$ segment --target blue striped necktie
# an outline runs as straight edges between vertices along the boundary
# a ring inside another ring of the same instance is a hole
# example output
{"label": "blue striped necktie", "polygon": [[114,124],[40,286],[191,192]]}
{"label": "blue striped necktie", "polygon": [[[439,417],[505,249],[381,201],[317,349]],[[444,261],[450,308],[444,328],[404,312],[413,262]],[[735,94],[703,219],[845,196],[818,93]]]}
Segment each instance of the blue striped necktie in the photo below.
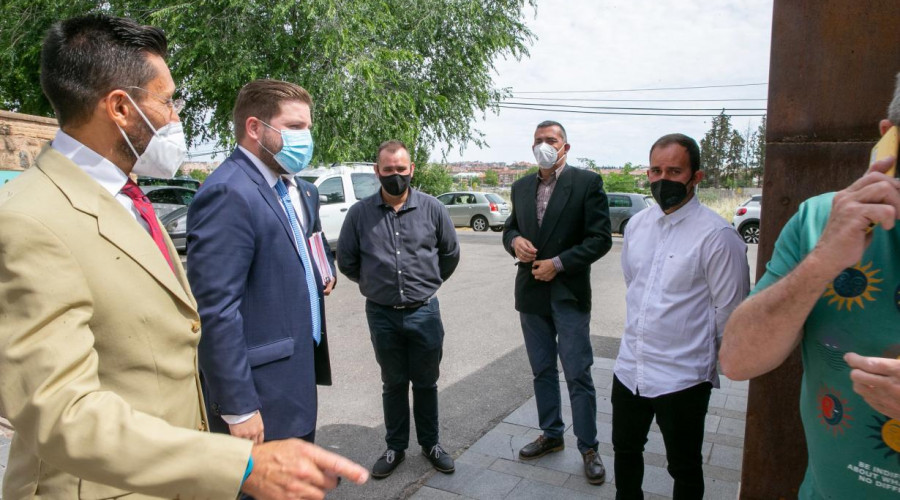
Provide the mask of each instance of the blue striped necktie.
{"label": "blue striped necktie", "polygon": [[321,340],[321,324],[318,291],[315,281],[315,277],[307,250],[306,238],[302,235],[296,214],[287,189],[283,181],[279,178],[275,186],[277,192],[288,217],[298,251],[300,259],[304,267],[307,287],[309,292],[312,323],[313,338],[318,346]]}

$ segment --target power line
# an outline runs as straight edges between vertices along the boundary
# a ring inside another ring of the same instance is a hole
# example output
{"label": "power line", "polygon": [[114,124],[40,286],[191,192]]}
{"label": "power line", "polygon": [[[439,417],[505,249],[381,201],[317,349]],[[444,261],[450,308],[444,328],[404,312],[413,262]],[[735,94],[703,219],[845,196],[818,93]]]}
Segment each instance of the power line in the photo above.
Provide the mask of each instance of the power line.
{"label": "power line", "polygon": [[544,91],[514,91],[513,94],[556,94],[579,93],[602,93],[625,92],[653,91],[668,90],[708,89],[713,88],[730,88],[739,87],[760,86],[769,85],[765,82],[763,83],[731,84],[723,85],[688,86],[678,87],[643,88],[627,89],[588,90],[566,90]]}
{"label": "power line", "polygon": [[739,111],[766,111],[766,108],[727,108],[723,107],[711,108],[667,108],[645,107],[624,107],[602,106],[585,106],[558,104],[526,103],[509,101],[504,101],[502,104],[532,106],[536,105],[544,107],[555,108],[597,109],[614,110],[654,111],[719,111],[726,110]]}
{"label": "power line", "polygon": [[[499,108],[508,109],[527,110],[563,113],[602,115],[640,116],[658,116],[681,117],[713,117],[718,116],[718,113],[714,114],[696,114],[651,112],[647,113],[631,112],[595,111],[585,111],[565,109],[553,109],[519,106],[511,106],[500,103]],[[728,116],[737,117],[756,117],[765,116],[764,112],[760,114],[744,113],[730,114]]]}

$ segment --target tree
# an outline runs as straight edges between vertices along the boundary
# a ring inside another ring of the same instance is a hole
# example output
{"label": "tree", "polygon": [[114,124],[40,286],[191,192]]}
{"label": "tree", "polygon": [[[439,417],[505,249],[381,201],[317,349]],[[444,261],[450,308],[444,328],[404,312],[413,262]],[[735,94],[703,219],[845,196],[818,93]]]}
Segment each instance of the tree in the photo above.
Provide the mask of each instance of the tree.
{"label": "tree", "polygon": [[761,187],[763,178],[766,152],[766,116],[764,115],[758,128],[756,134],[757,138],[753,152],[754,160],[754,166],[752,170],[752,176],[756,183],[756,187]]}
{"label": "tree", "polygon": [[638,179],[630,173],[635,169],[629,161],[624,165],[621,173],[611,172],[602,175],[604,182],[604,190],[607,192],[623,192],[625,193],[640,192],[638,188]]}
{"label": "tree", "polygon": [[200,181],[201,183],[205,181],[210,174],[210,173],[204,170],[195,169],[190,172],[189,176],[194,179]]}
{"label": "tree", "polygon": [[493,169],[485,171],[483,182],[485,186],[489,186],[496,187],[499,183],[499,174]]}
{"label": "tree", "polygon": [[6,0],[0,7],[0,83],[0,108],[50,117],[53,112],[39,89],[39,50],[44,33],[53,21],[94,11],[126,16],[163,28],[169,36],[169,64],[179,92],[188,102],[180,116],[192,145],[212,140],[225,148],[233,144],[229,117],[239,88],[256,78],[274,78],[295,82],[309,90],[314,98],[315,163],[374,160],[378,144],[387,139],[400,139],[410,145],[414,162],[425,165],[429,149],[436,143],[484,145],[482,133],[472,127],[474,115],[497,110],[497,103],[510,92],[493,87],[491,75],[496,57],[522,57],[533,36],[522,20],[525,3],[535,6],[537,0],[492,0],[488,9],[481,0],[445,0],[439,3],[410,0],[375,2],[368,0],[299,0],[275,2],[252,0],[220,0],[176,3],[159,0]]}
{"label": "tree", "polygon": [[713,118],[710,129],[701,141],[701,161],[705,175],[704,180],[701,184],[705,186],[720,187],[724,177],[732,129],[729,115],[725,115],[724,108],[721,113]]}
{"label": "tree", "polygon": [[433,196],[436,196],[451,190],[453,183],[453,179],[450,173],[444,166],[436,164],[423,164],[415,167],[411,183],[413,187]]}
{"label": "tree", "polygon": [[723,186],[734,189],[742,184],[739,178],[745,170],[746,166],[744,162],[745,139],[736,129],[732,129],[729,137],[728,146],[726,152],[726,158],[725,167],[722,173],[723,177],[721,182]]}

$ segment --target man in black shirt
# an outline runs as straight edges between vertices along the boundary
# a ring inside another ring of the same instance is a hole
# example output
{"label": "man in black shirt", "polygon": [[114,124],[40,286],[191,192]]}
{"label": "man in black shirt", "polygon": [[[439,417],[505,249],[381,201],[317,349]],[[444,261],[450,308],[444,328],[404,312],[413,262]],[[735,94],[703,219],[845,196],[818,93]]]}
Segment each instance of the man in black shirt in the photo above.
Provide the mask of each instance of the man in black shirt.
{"label": "man in black shirt", "polygon": [[358,283],[362,294],[366,297],[366,313],[376,358],[381,368],[387,449],[373,466],[372,478],[386,478],[404,460],[409,438],[409,383],[413,388],[413,409],[418,441],[430,462],[440,472],[451,473],[455,470],[453,459],[439,444],[437,384],[444,332],[437,299],[434,295],[440,286],[454,271],[459,261],[459,247],[455,231],[446,208],[433,197],[408,187],[415,168],[407,148],[401,141],[386,141],[379,147],[375,169],[383,189],[351,207],[343,224],[338,243],[338,267],[349,279]]}

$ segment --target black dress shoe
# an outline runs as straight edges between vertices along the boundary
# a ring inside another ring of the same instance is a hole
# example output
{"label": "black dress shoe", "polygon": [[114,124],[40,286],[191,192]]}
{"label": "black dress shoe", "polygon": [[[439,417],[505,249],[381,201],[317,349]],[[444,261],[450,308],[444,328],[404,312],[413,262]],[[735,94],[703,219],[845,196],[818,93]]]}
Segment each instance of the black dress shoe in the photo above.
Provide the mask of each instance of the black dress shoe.
{"label": "black dress shoe", "polygon": [[422,450],[423,454],[427,457],[435,469],[442,473],[449,474],[453,473],[455,470],[454,462],[451,456],[442,448],[440,444],[436,444],[429,449],[423,447]]}
{"label": "black dress shoe", "polygon": [[606,471],[601,459],[595,450],[590,450],[583,454],[585,476],[586,476],[588,483],[595,485],[602,485],[605,481]]}
{"label": "black dress shoe", "polygon": [[388,477],[405,458],[405,452],[401,450],[397,450],[387,449],[383,455],[377,460],[372,469],[372,477],[376,479],[380,479]]}
{"label": "black dress shoe", "polygon": [[563,438],[548,438],[543,435],[541,435],[534,441],[521,448],[519,454],[519,458],[525,460],[535,459],[550,453],[560,451],[564,449],[564,442]]}

